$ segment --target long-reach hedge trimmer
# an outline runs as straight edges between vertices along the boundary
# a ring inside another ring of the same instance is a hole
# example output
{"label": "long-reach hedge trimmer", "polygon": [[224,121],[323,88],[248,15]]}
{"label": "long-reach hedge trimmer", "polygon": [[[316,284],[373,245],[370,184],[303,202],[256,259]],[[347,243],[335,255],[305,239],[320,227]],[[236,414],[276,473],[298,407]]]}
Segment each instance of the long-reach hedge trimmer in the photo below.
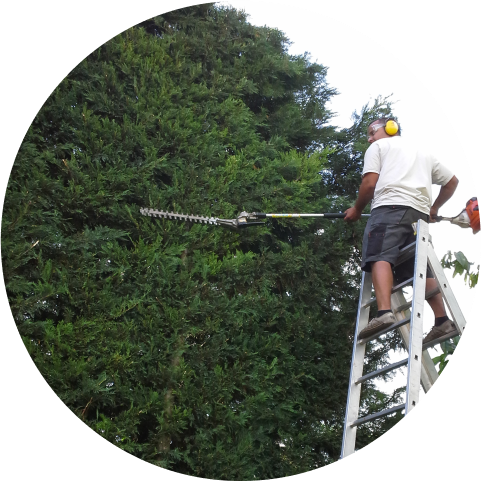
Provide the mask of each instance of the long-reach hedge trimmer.
{"label": "long-reach hedge trimmer", "polygon": [[[170,212],[160,211],[147,208],[141,208],[140,211],[142,215],[169,219],[224,226],[236,229],[256,225],[261,225],[265,224],[259,219],[274,218],[297,218],[320,217],[328,219],[344,218],[346,213],[275,213],[248,213],[244,211],[240,213],[238,217],[234,219],[226,219],[211,217],[207,217]],[[450,218],[437,216],[436,221],[446,220],[463,228],[467,228],[472,227],[474,233],[479,232],[479,211],[477,198],[471,198],[468,202],[466,208],[457,216]],[[362,214],[361,217],[369,217],[369,214]]]}
{"label": "long-reach hedge trimmer", "polygon": [[[241,228],[254,225],[263,225],[265,222],[259,222],[258,219],[273,218],[295,218],[318,217],[322,217],[330,219],[337,218],[345,218],[345,213],[312,213],[304,214],[288,213],[284,214],[280,213],[276,214],[252,212],[254,213],[241,212],[237,218],[233,219],[225,219],[210,217],[211,218],[192,215],[186,215],[177,213],[160,211],[146,208],[142,208],[140,211],[143,215],[162,218],[182,220],[208,224],[219,225],[234,228]],[[363,217],[369,217],[369,214],[362,214]]]}

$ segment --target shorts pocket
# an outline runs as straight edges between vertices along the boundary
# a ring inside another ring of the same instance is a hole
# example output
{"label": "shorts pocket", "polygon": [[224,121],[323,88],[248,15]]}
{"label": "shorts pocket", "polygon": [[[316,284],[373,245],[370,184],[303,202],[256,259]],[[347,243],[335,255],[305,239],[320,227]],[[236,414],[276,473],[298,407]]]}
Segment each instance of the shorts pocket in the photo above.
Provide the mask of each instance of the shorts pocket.
{"label": "shorts pocket", "polygon": [[368,234],[368,241],[366,253],[367,257],[379,255],[382,251],[383,241],[384,243],[386,229],[387,225],[383,224],[374,225]]}
{"label": "shorts pocket", "polygon": [[404,209],[397,209],[393,212],[392,217],[392,224],[404,224],[405,222],[406,214],[409,210],[406,208],[402,208]]}

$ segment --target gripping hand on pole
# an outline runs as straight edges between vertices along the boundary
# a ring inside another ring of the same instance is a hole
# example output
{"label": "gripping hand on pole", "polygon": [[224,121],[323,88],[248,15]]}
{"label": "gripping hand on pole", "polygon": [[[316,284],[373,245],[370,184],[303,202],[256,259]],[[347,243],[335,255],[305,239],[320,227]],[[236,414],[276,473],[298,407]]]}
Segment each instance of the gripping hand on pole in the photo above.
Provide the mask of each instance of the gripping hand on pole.
{"label": "gripping hand on pole", "polygon": [[356,207],[351,207],[346,210],[344,220],[347,222],[353,222],[358,221],[361,217],[362,211],[358,211]]}

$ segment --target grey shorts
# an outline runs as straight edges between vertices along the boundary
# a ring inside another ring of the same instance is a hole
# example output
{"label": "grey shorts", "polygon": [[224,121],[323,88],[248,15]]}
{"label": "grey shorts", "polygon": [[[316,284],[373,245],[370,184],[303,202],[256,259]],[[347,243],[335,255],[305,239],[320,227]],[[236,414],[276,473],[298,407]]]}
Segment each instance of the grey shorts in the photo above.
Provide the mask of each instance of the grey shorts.
{"label": "grey shorts", "polygon": [[[377,261],[387,261],[393,266],[399,255],[400,250],[416,240],[412,225],[420,219],[429,222],[429,215],[425,214],[410,207],[395,205],[393,206],[383,206],[373,209],[364,233],[362,249],[362,262],[361,267],[363,271],[371,272],[371,263]],[[400,283],[412,277],[414,273],[414,257],[392,269],[396,281]],[[426,278],[432,278],[434,277],[428,265]]]}

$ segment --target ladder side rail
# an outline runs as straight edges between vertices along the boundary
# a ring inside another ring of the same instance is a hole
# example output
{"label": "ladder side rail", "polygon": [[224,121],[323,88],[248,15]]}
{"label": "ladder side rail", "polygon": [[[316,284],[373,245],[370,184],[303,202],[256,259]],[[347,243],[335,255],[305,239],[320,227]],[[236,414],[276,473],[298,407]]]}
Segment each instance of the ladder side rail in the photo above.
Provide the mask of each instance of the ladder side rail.
{"label": "ladder side rail", "polygon": [[[421,377],[420,382],[424,392],[427,393],[432,387],[436,381],[438,377],[438,373],[432,360],[428,352],[424,349],[421,356]],[[410,325],[406,325],[400,328],[401,336],[409,341]]]}
{"label": "ladder side rail", "polygon": [[415,264],[413,286],[413,294],[411,312],[411,318],[409,340],[409,355],[406,392],[405,411],[405,415],[418,404],[419,398],[421,374],[422,345],[423,333],[423,318],[425,295],[429,235],[428,224],[422,220],[417,221],[417,227]]}
{"label": "ladder side rail", "polygon": [[[422,351],[421,386],[426,394],[438,378],[438,374],[434,364],[427,351]],[[400,291],[395,291],[391,297],[391,302],[395,318],[398,320],[404,319],[410,316],[410,310],[402,310],[399,308],[407,304],[404,294]],[[398,332],[400,333],[405,348],[409,353],[409,342],[410,324],[406,324],[398,328]]]}
{"label": "ladder side rail", "polygon": [[428,263],[434,275],[441,293],[446,304],[452,315],[453,321],[460,335],[462,335],[466,325],[466,321],[462,313],[458,303],[449,284],[445,273],[434,251],[434,249],[431,243],[429,243],[428,250]]}
{"label": "ladder side rail", "polygon": [[352,352],[351,367],[349,384],[345,418],[341,452],[341,458],[353,453],[355,449],[356,433],[357,428],[352,425],[358,417],[360,403],[361,385],[355,383],[362,375],[364,364],[364,359],[366,344],[358,344],[358,333],[368,325],[370,307],[364,305],[370,300],[372,289],[372,277],[371,273],[363,271],[362,276],[360,295],[359,299],[356,326]]}

